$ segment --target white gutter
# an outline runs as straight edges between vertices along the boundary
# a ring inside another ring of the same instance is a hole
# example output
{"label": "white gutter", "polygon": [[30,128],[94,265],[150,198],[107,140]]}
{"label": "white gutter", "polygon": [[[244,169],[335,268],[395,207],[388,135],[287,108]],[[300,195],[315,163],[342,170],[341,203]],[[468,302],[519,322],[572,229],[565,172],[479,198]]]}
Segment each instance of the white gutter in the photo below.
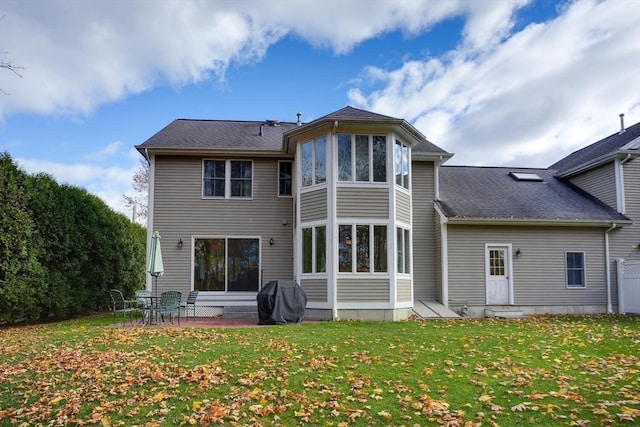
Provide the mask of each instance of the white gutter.
{"label": "white gutter", "polygon": [[611,289],[610,264],[609,238],[609,233],[617,227],[617,224],[613,223],[610,228],[606,230],[604,235],[605,239],[605,248],[606,276],[607,298],[607,314],[613,314],[612,306]]}

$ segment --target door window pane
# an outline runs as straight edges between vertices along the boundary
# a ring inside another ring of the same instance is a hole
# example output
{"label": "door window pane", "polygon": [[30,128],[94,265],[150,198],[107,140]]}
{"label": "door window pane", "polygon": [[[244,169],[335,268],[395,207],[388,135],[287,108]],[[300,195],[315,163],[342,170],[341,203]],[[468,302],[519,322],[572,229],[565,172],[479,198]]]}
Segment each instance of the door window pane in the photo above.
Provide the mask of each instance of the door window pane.
{"label": "door window pane", "polygon": [[196,239],[194,247],[195,248],[194,259],[194,289],[202,291],[225,291],[225,239]]}
{"label": "door window pane", "polygon": [[259,277],[259,243],[258,239],[239,239],[229,238],[227,241],[228,246],[227,273],[227,291],[231,292],[236,291],[258,291]]}
{"label": "door window pane", "polygon": [[223,292],[246,291],[257,292],[259,284],[259,239],[209,238],[211,239],[195,239],[194,252],[194,289],[202,291],[216,291]]}

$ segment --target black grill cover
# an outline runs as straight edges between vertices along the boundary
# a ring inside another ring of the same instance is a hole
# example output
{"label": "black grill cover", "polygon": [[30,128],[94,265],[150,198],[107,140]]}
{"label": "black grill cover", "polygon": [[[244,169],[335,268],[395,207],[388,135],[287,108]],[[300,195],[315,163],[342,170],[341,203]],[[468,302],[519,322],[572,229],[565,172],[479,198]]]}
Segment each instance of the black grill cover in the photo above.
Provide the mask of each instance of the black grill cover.
{"label": "black grill cover", "polygon": [[297,323],[301,322],[304,316],[307,302],[307,296],[300,286],[294,281],[288,281],[278,280],[267,283],[257,295],[257,305],[260,325],[267,325],[293,323]]}

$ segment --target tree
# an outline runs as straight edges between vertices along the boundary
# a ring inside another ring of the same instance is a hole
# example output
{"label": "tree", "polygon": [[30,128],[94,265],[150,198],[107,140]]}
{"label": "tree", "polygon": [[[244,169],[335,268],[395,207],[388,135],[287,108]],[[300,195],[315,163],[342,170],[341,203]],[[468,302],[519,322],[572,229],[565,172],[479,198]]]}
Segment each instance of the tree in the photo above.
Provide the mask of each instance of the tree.
{"label": "tree", "polygon": [[[4,61],[5,60],[0,60],[0,68],[2,68],[8,70],[12,72],[19,77],[23,77],[22,76],[18,71],[19,70],[24,69],[24,67],[14,65],[13,63]],[[0,87],[0,92],[4,94],[8,94],[1,88]],[[0,52],[0,53],[4,53],[5,52]]]}
{"label": "tree", "polygon": [[139,159],[139,166],[132,179],[132,186],[134,191],[134,195],[130,196],[126,194],[123,195],[123,199],[126,206],[132,209],[132,220],[135,222],[139,222],[146,223],[148,212],[148,198],[149,176],[149,163],[144,159]]}

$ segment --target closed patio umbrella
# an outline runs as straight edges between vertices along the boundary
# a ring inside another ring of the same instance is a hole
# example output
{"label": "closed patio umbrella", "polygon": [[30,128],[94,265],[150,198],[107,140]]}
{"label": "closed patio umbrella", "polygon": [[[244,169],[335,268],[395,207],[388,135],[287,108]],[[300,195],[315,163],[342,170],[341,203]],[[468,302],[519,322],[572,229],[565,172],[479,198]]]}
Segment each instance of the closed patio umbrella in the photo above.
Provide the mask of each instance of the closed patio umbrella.
{"label": "closed patio umbrella", "polygon": [[151,244],[149,260],[148,271],[151,275],[155,277],[156,284],[155,288],[156,298],[158,293],[158,289],[157,280],[158,276],[162,276],[164,272],[161,249],[160,240],[161,237],[158,231],[155,231],[152,237]]}

